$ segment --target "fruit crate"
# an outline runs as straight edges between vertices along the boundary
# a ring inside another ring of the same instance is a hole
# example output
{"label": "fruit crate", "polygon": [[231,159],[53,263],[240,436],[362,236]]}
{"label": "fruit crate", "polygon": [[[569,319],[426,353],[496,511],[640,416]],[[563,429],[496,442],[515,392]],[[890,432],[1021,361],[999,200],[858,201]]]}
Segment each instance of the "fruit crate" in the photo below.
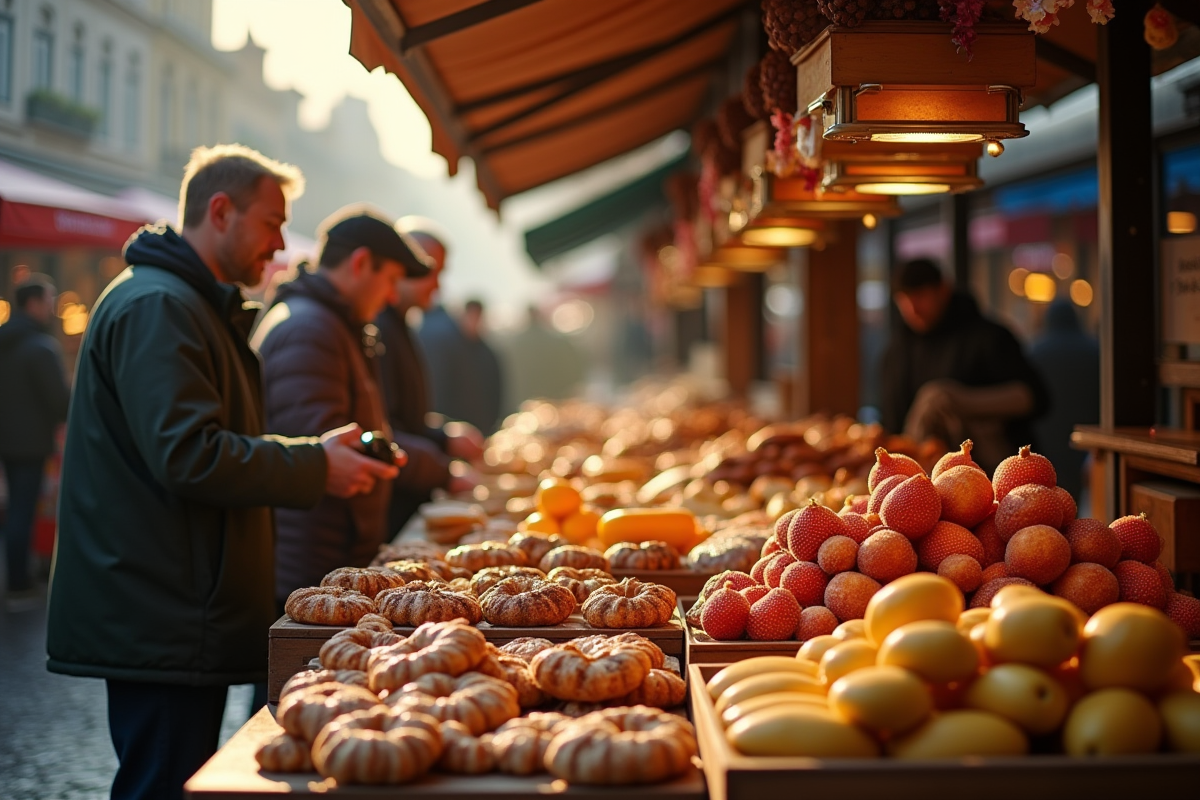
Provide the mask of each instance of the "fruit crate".
{"label": "fruit crate", "polygon": [[720,641],[710,638],[701,630],[690,625],[683,616],[691,603],[685,604],[681,599],[677,611],[682,621],[685,638],[686,664],[727,664],[758,656],[771,655],[794,656],[802,646],[802,642],[793,640],[777,641],[754,641],[750,640]]}
{"label": "fruit crate", "polygon": [[[544,627],[498,627],[482,621],[477,626],[489,641],[498,646],[521,637],[537,637],[559,642],[596,634],[614,635],[627,632],[636,633],[652,641],[662,649],[665,654],[683,660],[685,653],[682,615],[678,609],[668,624],[652,628],[606,629],[592,627],[578,613],[559,625]],[[268,700],[276,704],[282,685],[294,674],[306,668],[310,660],[317,657],[323,643],[345,628],[334,626],[323,626],[298,623],[285,615],[272,625],[269,631]],[[402,635],[412,634],[413,628],[397,627],[396,632]]]}
{"label": "fruit crate", "polygon": [[1200,784],[1200,755],[1164,754],[1083,759],[1063,755],[906,761],[887,759],[819,759],[799,757],[747,757],[736,752],[727,742],[705,685],[724,665],[696,664],[689,666],[689,705],[696,731],[710,800],[760,800],[764,797],[836,797],[840,800],[924,800],[947,797],[968,797],[974,800],[1058,800],[1077,797],[1111,798],[1116,797],[1174,796]]}

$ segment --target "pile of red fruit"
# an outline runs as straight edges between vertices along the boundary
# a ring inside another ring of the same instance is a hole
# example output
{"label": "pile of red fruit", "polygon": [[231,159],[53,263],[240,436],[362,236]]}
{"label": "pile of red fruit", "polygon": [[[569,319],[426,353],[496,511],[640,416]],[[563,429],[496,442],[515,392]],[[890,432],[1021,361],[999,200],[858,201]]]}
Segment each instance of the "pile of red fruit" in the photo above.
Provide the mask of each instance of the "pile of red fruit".
{"label": "pile of red fruit", "polygon": [[1200,600],[1176,592],[1169,571],[1158,561],[1163,541],[1144,515],[1123,517],[1106,526],[1096,519],[1076,519],[1077,505],[1068,492],[1056,485],[1056,472],[1049,460],[1025,447],[999,464],[991,480],[971,458],[969,440],[957,451],[945,454],[928,476],[915,460],[879,449],[868,479],[869,495],[849,497],[839,513],[814,503],[781,516],[751,573],[725,572],[710,579],[687,619],[715,640],[805,640],[831,632],[842,622],[863,617],[870,598],[883,586],[901,576],[920,571],[935,572],[956,584],[974,607],[986,607],[999,589],[1012,584],[1034,585],[1074,603],[1087,615],[1118,601],[1141,603],[1162,610],[1193,638],[1200,637]]}

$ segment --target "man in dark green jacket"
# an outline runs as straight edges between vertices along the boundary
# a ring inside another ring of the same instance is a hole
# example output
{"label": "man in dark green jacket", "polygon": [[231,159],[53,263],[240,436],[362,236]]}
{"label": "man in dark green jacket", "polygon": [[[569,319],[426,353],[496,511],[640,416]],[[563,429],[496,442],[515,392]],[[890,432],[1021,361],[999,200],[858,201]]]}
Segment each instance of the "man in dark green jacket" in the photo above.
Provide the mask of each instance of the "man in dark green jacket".
{"label": "man in dark green jacket", "polygon": [[165,226],[142,230],[125,248],[129,267],[111,283],[95,307],[79,355],[63,465],[57,544],[48,613],[47,645],[50,671],[107,680],[110,731],[120,764],[112,789],[113,798],[181,798],[183,782],[215,751],[228,685],[266,680],[268,629],[274,619],[272,506],[312,507],[327,493],[346,498],[371,491],[378,479],[394,479],[397,467],[369,459],[352,449],[360,431],[352,425],[317,438],[289,439],[264,435],[260,364],[246,340],[257,309],[246,301],[238,285],[255,285],[282,242],[288,196],[298,193],[300,173],[239,145],[197,150],[186,170],[181,195],[182,236]]}

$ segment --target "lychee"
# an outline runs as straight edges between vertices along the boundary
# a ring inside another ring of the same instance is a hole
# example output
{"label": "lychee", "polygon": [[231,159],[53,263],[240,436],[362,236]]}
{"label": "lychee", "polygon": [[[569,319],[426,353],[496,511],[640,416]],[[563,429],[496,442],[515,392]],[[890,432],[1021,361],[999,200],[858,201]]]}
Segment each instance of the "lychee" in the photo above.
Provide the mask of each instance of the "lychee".
{"label": "lychee", "polygon": [[844,520],[831,510],[817,503],[815,499],[806,506],[798,510],[788,526],[785,542],[786,548],[798,561],[815,561],[820,545],[830,537],[839,535],[846,536],[849,532]]}
{"label": "lychee", "polygon": [[770,591],[770,587],[760,584],[756,584],[740,590],[739,591],[748,601],[751,605],[766,595]]}
{"label": "lychee", "polygon": [[846,513],[841,515],[846,524],[849,537],[858,544],[865,540],[870,534],[870,527],[871,527],[864,516],[856,513]]}
{"label": "lychee", "polygon": [[930,474],[930,478],[935,481],[943,473],[956,466],[968,466],[983,471],[981,467],[973,460],[971,453],[973,446],[972,440],[966,439],[960,446],[959,450],[948,452],[939,459]]}
{"label": "lychee", "polygon": [[1139,603],[1161,609],[1165,608],[1167,596],[1158,573],[1150,566],[1134,560],[1123,560],[1112,570],[1120,586],[1120,597],[1122,601]]}
{"label": "lychee", "polygon": [[765,567],[763,573],[764,583],[769,587],[774,588],[779,586],[779,580],[785,568],[797,560],[789,553],[785,551],[781,551],[771,556],[771,560]]}
{"label": "lychee", "polygon": [[976,562],[981,564],[985,557],[983,546],[971,531],[957,524],[943,520],[938,522],[928,534],[920,539],[916,544],[919,565],[927,570],[936,571],[944,558],[951,554],[962,554],[972,557]]}
{"label": "lychee", "polygon": [[843,572],[834,576],[826,588],[824,605],[842,622],[852,619],[858,619],[864,617],[867,605],[874,594],[882,588],[880,584],[866,575],[854,572]]}
{"label": "lychee", "polygon": [[917,553],[908,538],[893,530],[885,528],[869,536],[859,547],[857,559],[858,570],[865,575],[885,584],[899,577],[915,572],[918,564]]}
{"label": "lychee", "polygon": [[796,562],[786,567],[780,579],[779,586],[791,593],[802,607],[820,605],[823,601],[825,589],[828,582],[828,577],[818,564],[811,562]]}
{"label": "lychee", "polygon": [[1031,451],[1031,445],[1021,446],[1017,455],[1006,458],[999,464],[994,472],[992,480],[996,501],[1001,501],[1013,489],[1024,484],[1036,484],[1051,488],[1057,485],[1055,469],[1049,459]]}
{"label": "lychee", "polygon": [[1200,602],[1197,598],[1174,592],[1167,596],[1165,612],[1169,618],[1182,628],[1189,639],[1200,638]]}
{"label": "lychee", "polygon": [[994,515],[988,517],[973,529],[973,532],[984,548],[985,559],[980,563],[985,567],[1003,561],[1006,543],[999,535],[996,529]]}
{"label": "lychee", "polygon": [[911,539],[917,539],[928,533],[939,520],[941,512],[941,502],[937,492],[929,478],[922,473],[908,478],[888,494],[881,507],[880,514],[883,523]]}
{"label": "lychee", "polygon": [[1110,570],[1096,563],[1082,562],[1073,564],[1051,585],[1051,593],[1070,601],[1089,616],[1105,606],[1117,602],[1121,598],[1117,579]]}
{"label": "lychee", "polygon": [[795,639],[803,642],[821,635],[828,635],[833,633],[839,623],[837,617],[826,607],[819,605],[815,605],[804,608],[801,612],[800,620]]}
{"label": "lychee", "polygon": [[1138,561],[1145,564],[1150,564],[1160,556],[1162,548],[1162,541],[1157,531],[1147,519],[1146,514],[1123,516],[1112,522],[1109,527],[1115,532],[1122,545],[1122,559]]}
{"label": "lychee", "polygon": [[1007,568],[1003,561],[999,561],[988,566],[982,570],[981,581],[981,585],[989,582],[998,578],[1009,577]]}
{"label": "lychee", "polygon": [[1174,580],[1169,570],[1161,562],[1156,560],[1151,565],[1158,574],[1163,584],[1164,590],[1168,595],[1176,591]]}
{"label": "lychee", "polygon": [[883,502],[889,493],[911,476],[903,475],[893,475],[883,480],[872,492],[869,499],[867,509],[867,516],[874,514],[878,514]]}
{"label": "lychee", "polygon": [[977,467],[961,465],[953,467],[943,472],[932,480],[941,502],[941,518],[969,528],[976,526],[992,513],[994,496],[991,482],[983,471]]}
{"label": "lychee", "polygon": [[1008,542],[1006,549],[1005,563],[1010,576],[1025,578],[1038,585],[1046,585],[1051,583],[1066,571],[1071,561],[1070,545],[1061,533],[1048,525],[1033,525],[1017,531]]}
{"label": "lychee", "polygon": [[827,574],[831,575],[853,569],[857,559],[858,544],[851,538],[846,536],[834,536],[822,543],[818,551],[817,562],[821,569]]}
{"label": "lychee", "polygon": [[973,596],[969,605],[970,608],[984,608],[989,607],[993,598],[998,591],[1006,586],[1015,585],[1036,586],[1032,582],[1023,578],[1010,576],[995,579],[983,583]]}
{"label": "lychee", "polygon": [[1077,517],[1078,508],[1075,500],[1066,489],[1060,486],[1055,486],[1052,490],[1059,501],[1063,512],[1061,527],[1066,525]]}
{"label": "lychee", "polygon": [[799,625],[801,610],[793,595],[782,589],[774,588],[769,590],[765,596],[750,607],[746,632],[750,639],[758,641],[771,641],[792,639]]}
{"label": "lychee", "polygon": [[1072,549],[1072,561],[1078,563],[1088,562],[1100,564],[1110,570],[1120,561],[1122,548],[1120,540],[1113,530],[1098,520],[1087,518],[1078,518],[1066,524],[1062,530]]}
{"label": "lychee", "polygon": [[919,463],[907,455],[889,453],[885,448],[880,447],[875,450],[876,462],[870,470],[867,481],[869,490],[873,492],[884,479],[896,475],[911,476],[924,473]]}
{"label": "lychee", "polygon": [[745,633],[750,614],[751,606],[745,597],[735,590],[732,583],[728,582],[723,587],[716,590],[707,598],[701,614],[701,626],[706,634],[714,639],[723,641],[741,639]]}
{"label": "lychee", "polygon": [[954,583],[965,595],[979,588],[982,583],[982,569],[976,559],[969,555],[958,553],[952,553],[942,559],[936,571],[938,575],[946,578]]}
{"label": "lychee", "polygon": [[1054,493],[1052,489],[1036,484],[1026,484],[1012,489],[998,505],[995,516],[996,529],[1001,539],[1007,542],[1018,530],[1035,525],[1044,525],[1057,529],[1062,525],[1063,508],[1059,499]]}

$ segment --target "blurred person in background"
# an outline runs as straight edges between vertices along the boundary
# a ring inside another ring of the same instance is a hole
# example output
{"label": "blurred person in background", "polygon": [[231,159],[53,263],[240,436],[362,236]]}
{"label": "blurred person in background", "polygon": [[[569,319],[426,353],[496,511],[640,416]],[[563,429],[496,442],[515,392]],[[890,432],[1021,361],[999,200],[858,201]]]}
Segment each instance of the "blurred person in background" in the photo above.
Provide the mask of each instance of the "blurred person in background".
{"label": "blurred person in background", "polygon": [[541,311],[536,305],[529,305],[526,327],[502,342],[504,372],[509,389],[508,408],[516,408],[527,399],[541,398],[555,400],[569,397],[579,392],[586,375],[586,354],[565,335],[547,326]]}
{"label": "blurred person in background", "polygon": [[975,300],[966,291],[955,291],[934,262],[921,258],[902,265],[893,277],[893,296],[901,319],[893,327],[881,363],[881,423],[887,432],[907,435],[919,441],[933,436],[952,448],[968,437],[973,440],[972,458],[990,473],[1003,458],[1015,454],[1020,446],[1035,443],[1032,422],[1047,408],[1048,396],[1040,376],[1023,354],[1021,344],[1007,328],[983,316]]}
{"label": "blurred person in background", "polygon": [[433,409],[449,419],[467,422],[486,436],[494,432],[500,419],[503,397],[503,384],[500,363],[495,352],[483,337],[483,302],[473,298],[466,303],[457,322],[439,305],[424,316],[419,333],[420,344],[426,356],[433,387]]}
{"label": "blurred person in background", "polygon": [[1100,375],[1100,351],[1098,341],[1083,330],[1076,309],[1070,300],[1059,298],[1052,302],[1046,312],[1041,335],[1031,343],[1029,356],[1048,388],[1050,400],[1049,412],[1034,424],[1040,452],[1054,463],[1058,477],[1058,483],[1076,498],[1081,496],[1083,488],[1083,466],[1087,454],[1070,448],[1070,435],[1076,425],[1098,424],[1099,419]]}
{"label": "blurred person in background", "polygon": [[397,222],[395,229],[415,242],[429,258],[431,269],[426,277],[401,279],[398,288],[398,301],[385,308],[375,320],[381,346],[380,371],[387,416],[396,442],[408,453],[410,464],[419,459],[423,464],[418,474],[429,477],[425,482],[398,482],[394,485],[389,514],[389,531],[393,536],[408,522],[422,503],[428,502],[434,490],[439,488],[455,493],[470,491],[478,483],[467,465],[481,458],[484,438],[475,427],[463,422],[445,422],[433,413],[429,374],[423,354],[405,318],[411,309],[429,309],[439,286],[440,276],[446,264],[449,238],[437,223],[423,217],[407,216]]}
{"label": "blurred person in background", "polygon": [[46,276],[35,274],[16,286],[11,318],[0,327],[0,430],[0,457],[7,483],[8,501],[4,526],[5,552],[7,572],[6,601],[10,610],[20,610],[36,597],[30,569],[30,548],[46,462],[55,453],[57,429],[67,418],[69,392],[65,378],[61,348],[50,328],[55,300],[55,287]]}

